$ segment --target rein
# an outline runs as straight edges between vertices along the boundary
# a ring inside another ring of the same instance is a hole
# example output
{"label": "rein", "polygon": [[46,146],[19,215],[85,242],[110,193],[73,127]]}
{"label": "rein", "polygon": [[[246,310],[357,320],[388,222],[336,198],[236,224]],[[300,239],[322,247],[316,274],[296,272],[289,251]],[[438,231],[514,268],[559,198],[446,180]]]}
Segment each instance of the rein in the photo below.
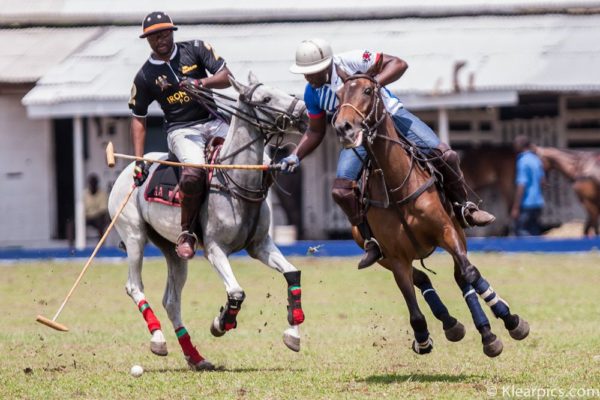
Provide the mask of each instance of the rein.
{"label": "rein", "polygon": [[[197,88],[189,84],[184,85],[184,90],[193,98],[205,107],[214,115],[219,115],[218,111],[226,112],[230,116],[234,116],[256,128],[260,131],[261,135],[226,155],[219,157],[218,163],[231,158],[247,149],[260,140],[264,140],[267,145],[274,137],[278,138],[275,144],[277,151],[281,145],[284,135],[290,128],[300,126],[302,112],[297,117],[293,112],[299,101],[295,96],[285,111],[259,102],[253,101],[252,98],[256,90],[263,83],[257,83],[248,92],[239,96],[239,100],[250,107],[250,111],[231,105],[219,105],[214,101],[213,94],[234,103],[238,100],[229,96],[201,87]],[[267,197],[268,187],[264,183],[264,177],[262,187],[258,189],[245,187],[231,177],[230,173],[224,170],[218,170],[216,174],[217,178],[221,183],[211,185],[211,186],[228,193],[237,198],[248,202],[261,203]],[[269,119],[260,116],[259,112],[269,117]],[[275,112],[275,116],[271,117],[270,112]]]}

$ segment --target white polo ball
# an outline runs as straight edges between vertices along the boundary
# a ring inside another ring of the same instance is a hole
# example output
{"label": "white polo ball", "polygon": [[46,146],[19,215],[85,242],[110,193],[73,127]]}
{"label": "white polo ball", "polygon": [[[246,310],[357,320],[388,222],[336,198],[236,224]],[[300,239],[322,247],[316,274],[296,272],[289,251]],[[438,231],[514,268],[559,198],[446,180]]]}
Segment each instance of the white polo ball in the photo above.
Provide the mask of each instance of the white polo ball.
{"label": "white polo ball", "polygon": [[130,372],[133,377],[140,377],[143,373],[143,369],[141,366],[137,365],[133,365],[131,368]]}

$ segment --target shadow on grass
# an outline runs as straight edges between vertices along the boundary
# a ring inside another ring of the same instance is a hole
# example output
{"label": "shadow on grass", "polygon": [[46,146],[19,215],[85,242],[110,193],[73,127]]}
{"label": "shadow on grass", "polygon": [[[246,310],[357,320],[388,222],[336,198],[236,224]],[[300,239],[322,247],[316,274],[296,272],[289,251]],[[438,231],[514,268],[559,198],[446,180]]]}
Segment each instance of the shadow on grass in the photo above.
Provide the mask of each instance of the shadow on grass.
{"label": "shadow on grass", "polygon": [[[303,369],[294,369],[278,367],[276,368],[232,368],[230,369],[223,366],[216,366],[214,370],[202,371],[195,371],[202,373],[211,373],[230,372],[239,373],[262,372],[286,372],[290,371],[299,372],[306,371]],[[181,372],[188,372],[193,371],[189,368],[185,367],[178,368],[149,368],[144,372],[151,373],[158,373]]]}
{"label": "shadow on grass", "polygon": [[444,374],[387,374],[385,375],[374,375],[368,377],[361,381],[373,384],[389,384],[393,383],[416,382],[430,383],[433,382],[444,382],[448,383],[455,382],[461,382],[482,379],[482,376],[460,374],[456,375]]}
{"label": "shadow on grass", "polygon": [[295,369],[279,367],[271,368],[254,368],[248,367],[250,368],[233,368],[229,369],[225,367],[217,372],[236,372],[240,373],[253,372],[287,372],[291,371],[296,372],[302,372],[306,370],[302,368]]}

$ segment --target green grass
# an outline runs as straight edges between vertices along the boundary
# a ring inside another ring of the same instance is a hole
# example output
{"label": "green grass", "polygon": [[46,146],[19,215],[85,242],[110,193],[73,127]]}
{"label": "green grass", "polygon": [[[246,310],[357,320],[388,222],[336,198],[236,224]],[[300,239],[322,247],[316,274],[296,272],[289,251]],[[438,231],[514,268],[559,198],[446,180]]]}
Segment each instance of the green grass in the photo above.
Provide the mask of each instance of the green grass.
{"label": "green grass", "polygon": [[[358,271],[352,258],[300,258],[292,260],[303,272],[303,304],[308,319],[302,326],[302,352],[289,352],[280,339],[286,326],[286,285],[282,275],[249,259],[233,258],[234,269],[247,297],[238,319],[239,327],[220,338],[211,337],[208,327],[226,298],[221,280],[203,258],[191,263],[182,306],[184,320],[196,346],[205,357],[224,368],[220,371],[200,373],[188,370],[161,302],[167,269],[160,261],[149,261],[144,265],[145,293],[163,326],[171,354],[160,358],[149,353],[149,335],[140,313],[123,290],[127,275],[127,264],[95,262],[58,319],[72,330],[65,334],[35,323],[37,313],[52,318],[84,264],[49,262],[0,266],[0,314],[3,318],[0,333],[0,399],[135,399],[139,398],[166,399],[279,399],[446,398],[451,399],[488,398],[488,387],[496,388],[501,398],[502,387],[563,389],[600,388],[600,304],[598,296],[600,283],[600,255],[594,253],[577,255],[518,255],[474,254],[470,257],[513,310],[530,321],[531,335],[523,342],[515,342],[485,307],[494,331],[504,342],[504,354],[493,360],[483,354],[480,339],[452,276],[451,261],[447,255],[434,255],[426,264],[439,273],[431,279],[451,312],[467,326],[467,336],[459,343],[447,343],[440,324],[418,295],[434,341],[434,350],[430,355],[418,356],[409,349],[412,339],[407,309],[390,273],[380,267]],[[133,363],[142,365],[146,371],[138,380],[128,374]]]}

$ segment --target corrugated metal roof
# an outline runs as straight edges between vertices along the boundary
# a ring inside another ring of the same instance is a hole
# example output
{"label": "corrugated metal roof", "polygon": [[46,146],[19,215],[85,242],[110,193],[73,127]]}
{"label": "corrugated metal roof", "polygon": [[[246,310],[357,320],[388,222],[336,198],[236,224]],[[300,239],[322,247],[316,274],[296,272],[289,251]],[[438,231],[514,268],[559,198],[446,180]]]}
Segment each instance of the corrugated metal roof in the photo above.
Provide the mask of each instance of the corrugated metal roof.
{"label": "corrugated metal roof", "polygon": [[[399,56],[407,61],[410,67],[405,76],[390,86],[392,90],[416,102],[415,95],[426,96],[454,93],[453,70],[457,62],[467,62],[458,74],[458,81],[465,91],[472,80],[472,90],[479,92],[497,92],[539,90],[600,91],[600,15],[585,16],[548,15],[513,17],[467,17],[439,19],[398,19],[378,21],[329,22],[183,26],[176,34],[176,40],[199,38],[210,42],[225,59],[234,74],[244,80],[249,69],[267,83],[292,93],[301,94],[305,84],[302,77],[289,72],[297,44],[305,38],[321,37],[331,41],[335,53],[362,47]],[[33,108],[38,107],[41,114],[50,110],[75,113],[111,113],[128,114],[126,104],[133,77],[150,53],[147,42],[137,38],[139,27],[113,27],[43,77],[23,101],[34,115]]]}
{"label": "corrugated metal roof", "polygon": [[557,12],[575,13],[586,12],[600,12],[600,0],[403,0],[331,0],[327,1],[315,0],[305,0],[298,2],[275,0],[255,0],[251,1],[223,0],[211,2],[194,2],[187,0],[147,0],[142,2],[117,0],[0,0],[1,9],[0,24],[137,24],[150,10],[165,10],[179,23],[229,23],[313,20],[328,20],[344,18],[376,18],[419,17],[471,15],[523,14]]}
{"label": "corrugated metal roof", "polygon": [[100,32],[101,28],[78,28],[64,29],[42,28],[33,28],[31,29],[22,29],[0,30],[0,82],[15,83],[24,83],[35,82],[50,69]]}

